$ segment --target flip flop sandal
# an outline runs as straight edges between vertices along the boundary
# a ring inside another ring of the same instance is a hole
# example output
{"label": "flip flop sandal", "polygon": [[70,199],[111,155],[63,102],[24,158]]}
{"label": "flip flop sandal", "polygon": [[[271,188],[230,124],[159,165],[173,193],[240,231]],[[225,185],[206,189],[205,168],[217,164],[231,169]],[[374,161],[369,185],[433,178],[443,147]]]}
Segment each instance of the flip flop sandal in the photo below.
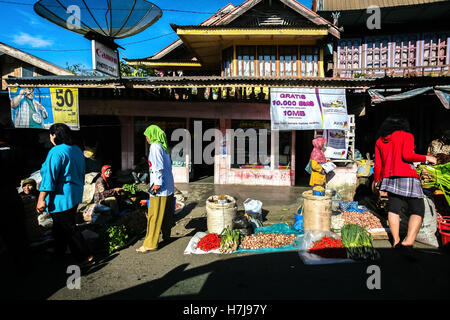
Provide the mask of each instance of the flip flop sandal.
{"label": "flip flop sandal", "polygon": [[152,252],[157,250],[156,248],[152,249],[146,249],[141,246],[140,248],[136,249],[136,252],[142,254],[149,253],[147,252]]}

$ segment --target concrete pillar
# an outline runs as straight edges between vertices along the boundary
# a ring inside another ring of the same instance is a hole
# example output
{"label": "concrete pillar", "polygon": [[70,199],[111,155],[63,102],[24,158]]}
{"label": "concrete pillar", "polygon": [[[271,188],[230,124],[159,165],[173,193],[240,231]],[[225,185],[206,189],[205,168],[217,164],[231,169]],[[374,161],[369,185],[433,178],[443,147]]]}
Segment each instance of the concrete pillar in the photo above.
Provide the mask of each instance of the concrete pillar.
{"label": "concrete pillar", "polygon": [[120,116],[121,132],[121,170],[132,169],[134,166],[134,120],[133,116]]}

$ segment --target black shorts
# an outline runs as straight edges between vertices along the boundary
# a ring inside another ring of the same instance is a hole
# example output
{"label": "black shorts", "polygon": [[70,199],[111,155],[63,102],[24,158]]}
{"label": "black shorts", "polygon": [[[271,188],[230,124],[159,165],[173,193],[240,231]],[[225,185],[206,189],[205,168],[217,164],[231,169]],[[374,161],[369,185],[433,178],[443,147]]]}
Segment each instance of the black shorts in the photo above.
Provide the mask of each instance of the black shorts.
{"label": "black shorts", "polygon": [[424,199],[422,198],[413,198],[400,196],[392,193],[388,193],[388,202],[387,207],[388,211],[397,214],[403,214],[407,216],[411,216],[413,214],[421,216],[423,219],[425,210]]}

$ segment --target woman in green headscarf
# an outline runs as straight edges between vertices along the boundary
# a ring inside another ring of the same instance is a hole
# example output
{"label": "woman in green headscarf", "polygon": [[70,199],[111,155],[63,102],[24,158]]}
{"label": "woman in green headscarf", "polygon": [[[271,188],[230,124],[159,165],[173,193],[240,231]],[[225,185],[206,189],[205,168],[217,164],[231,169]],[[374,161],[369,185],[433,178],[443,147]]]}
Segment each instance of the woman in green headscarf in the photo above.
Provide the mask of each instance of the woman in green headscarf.
{"label": "woman in green headscarf", "polygon": [[150,146],[148,159],[150,168],[150,184],[151,192],[148,212],[147,231],[143,245],[135,250],[139,253],[145,253],[157,250],[159,237],[161,231],[164,242],[170,239],[171,229],[173,225],[174,205],[174,181],[172,173],[172,165],[169,153],[166,135],[162,129],[155,125],[151,125],[145,130],[144,134]]}

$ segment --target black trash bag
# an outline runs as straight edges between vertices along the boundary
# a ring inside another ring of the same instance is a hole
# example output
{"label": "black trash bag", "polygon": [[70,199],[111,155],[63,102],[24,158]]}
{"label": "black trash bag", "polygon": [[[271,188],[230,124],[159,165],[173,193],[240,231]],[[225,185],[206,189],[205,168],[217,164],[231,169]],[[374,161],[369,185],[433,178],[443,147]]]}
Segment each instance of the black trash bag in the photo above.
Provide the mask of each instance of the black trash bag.
{"label": "black trash bag", "polygon": [[239,215],[241,216],[236,216],[232,221],[233,229],[247,229],[252,227],[248,219],[243,215]]}
{"label": "black trash bag", "polygon": [[233,229],[238,231],[245,236],[247,236],[252,235],[254,231],[252,227],[250,226],[249,228],[239,229]]}

